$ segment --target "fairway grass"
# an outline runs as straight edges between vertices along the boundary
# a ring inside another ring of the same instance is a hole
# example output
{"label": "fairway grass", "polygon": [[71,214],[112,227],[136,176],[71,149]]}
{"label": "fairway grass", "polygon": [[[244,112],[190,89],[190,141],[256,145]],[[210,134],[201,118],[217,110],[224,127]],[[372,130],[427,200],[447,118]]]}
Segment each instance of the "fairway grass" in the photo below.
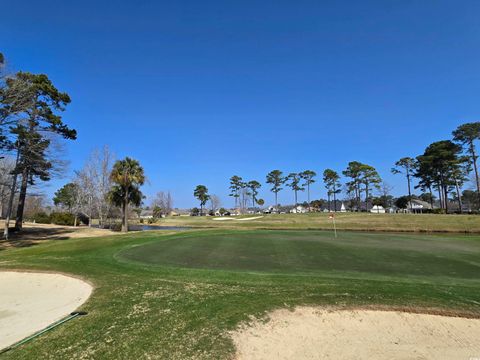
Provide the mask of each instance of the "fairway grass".
{"label": "fairway grass", "polygon": [[[335,213],[336,225],[339,230],[358,231],[408,232],[437,233],[449,232],[456,233],[480,233],[480,215],[448,215],[426,214],[385,214],[363,213]],[[252,229],[307,230],[333,230],[333,223],[328,213],[307,213],[305,214],[268,214],[260,218],[255,215],[249,215],[230,217],[237,219],[253,219],[249,221],[215,221],[213,217],[201,217],[179,216],[160,219],[157,224],[167,226],[188,226],[198,228]],[[229,219],[227,216],[221,219]]]}
{"label": "fairway grass", "polygon": [[83,277],[95,286],[94,293],[81,309],[90,312],[87,316],[68,323],[15,350],[2,355],[6,359],[163,359],[227,359],[234,357],[234,345],[228,333],[240,324],[278,308],[293,308],[300,305],[411,310],[415,312],[442,313],[480,318],[480,235],[438,235],[370,233],[341,233],[336,241],[329,232],[313,231],[244,231],[220,229],[181,232],[145,232],[107,237],[52,241],[27,248],[0,250],[0,269],[29,269],[58,272]]}

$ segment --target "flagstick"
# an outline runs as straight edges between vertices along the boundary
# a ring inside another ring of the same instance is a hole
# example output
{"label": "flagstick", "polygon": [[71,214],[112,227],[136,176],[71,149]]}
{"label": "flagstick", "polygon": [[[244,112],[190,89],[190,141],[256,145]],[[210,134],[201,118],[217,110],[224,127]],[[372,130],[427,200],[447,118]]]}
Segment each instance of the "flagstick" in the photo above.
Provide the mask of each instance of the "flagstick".
{"label": "flagstick", "polygon": [[335,214],[331,213],[329,216],[329,218],[333,220],[334,234],[335,238],[337,238],[337,231],[336,227]]}
{"label": "flagstick", "polygon": [[333,217],[333,221],[334,229],[335,238],[337,238],[337,233],[336,224],[335,217]]}

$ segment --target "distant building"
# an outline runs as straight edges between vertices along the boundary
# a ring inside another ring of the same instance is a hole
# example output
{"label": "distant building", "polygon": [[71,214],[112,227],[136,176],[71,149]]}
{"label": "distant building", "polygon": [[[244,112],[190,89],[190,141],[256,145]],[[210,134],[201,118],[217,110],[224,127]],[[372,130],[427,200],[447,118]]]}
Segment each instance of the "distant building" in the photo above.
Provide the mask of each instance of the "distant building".
{"label": "distant building", "polygon": [[386,213],[386,211],[384,207],[380,205],[374,205],[370,210],[371,213],[384,214]]}
{"label": "distant building", "polygon": [[277,213],[279,212],[278,209],[273,206],[269,206],[269,207],[263,210],[263,213],[268,214]]}
{"label": "distant building", "polygon": [[142,210],[139,217],[141,218],[139,219],[153,219],[153,210],[149,209],[146,209]]}
{"label": "distant building", "polygon": [[307,212],[307,209],[304,207],[300,205],[298,206],[297,206],[290,210],[290,213],[294,213],[299,214],[297,213],[302,213],[302,214]]}
{"label": "distant building", "polygon": [[432,205],[429,203],[419,199],[413,199],[408,203],[406,211],[416,213],[422,213],[426,210],[432,210]]}

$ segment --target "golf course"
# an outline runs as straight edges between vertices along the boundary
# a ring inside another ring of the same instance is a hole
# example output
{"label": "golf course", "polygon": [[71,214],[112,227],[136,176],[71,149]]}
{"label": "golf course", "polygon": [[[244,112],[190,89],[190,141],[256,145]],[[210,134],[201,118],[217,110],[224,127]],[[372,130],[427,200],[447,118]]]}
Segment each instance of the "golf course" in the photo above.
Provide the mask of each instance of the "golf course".
{"label": "golf course", "polygon": [[[322,230],[236,229],[236,221],[229,229],[225,223],[203,219],[212,225],[220,223],[217,228],[170,231],[143,231],[121,235],[46,241],[29,247],[12,247],[0,251],[0,269],[60,273],[82,279],[93,286],[93,294],[79,309],[88,313],[1,355],[4,359],[163,359],[236,359],[238,345],[232,332],[259,321],[266,322],[273,311],[310,307],[315,309],[395,311],[401,313],[444,315],[474,320],[480,317],[480,238],[479,234],[453,233],[437,234],[359,231],[339,231],[336,239],[332,231]],[[277,215],[247,222],[266,227]],[[279,215],[288,226],[288,216]],[[314,214],[303,219],[314,219]],[[415,216],[403,215],[411,220]]]}

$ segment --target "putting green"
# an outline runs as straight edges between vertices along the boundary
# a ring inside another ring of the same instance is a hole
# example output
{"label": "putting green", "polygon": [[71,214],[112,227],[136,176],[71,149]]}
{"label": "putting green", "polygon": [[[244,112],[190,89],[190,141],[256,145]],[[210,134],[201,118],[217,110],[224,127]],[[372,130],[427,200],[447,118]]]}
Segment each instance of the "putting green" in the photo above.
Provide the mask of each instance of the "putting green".
{"label": "putting green", "polygon": [[336,240],[330,232],[314,231],[238,231],[218,232],[187,233],[163,238],[148,244],[127,249],[120,253],[121,258],[153,265],[188,268],[281,273],[361,273],[369,274],[373,277],[382,276],[447,277],[451,278],[478,279],[480,268],[480,243],[477,237],[442,235],[431,236],[425,235],[410,235],[358,233],[341,233]]}

